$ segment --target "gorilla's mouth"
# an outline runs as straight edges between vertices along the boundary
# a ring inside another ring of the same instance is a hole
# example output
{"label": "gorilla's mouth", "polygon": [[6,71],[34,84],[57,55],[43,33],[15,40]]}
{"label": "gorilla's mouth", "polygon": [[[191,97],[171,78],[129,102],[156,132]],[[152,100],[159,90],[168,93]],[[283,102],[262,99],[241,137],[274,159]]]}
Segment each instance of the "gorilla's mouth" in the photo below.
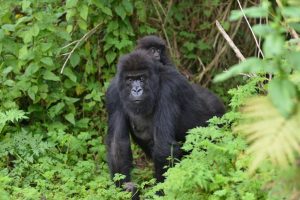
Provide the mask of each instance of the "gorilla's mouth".
{"label": "gorilla's mouth", "polygon": [[133,101],[134,103],[138,104],[142,102],[142,100],[138,99],[137,99]]}

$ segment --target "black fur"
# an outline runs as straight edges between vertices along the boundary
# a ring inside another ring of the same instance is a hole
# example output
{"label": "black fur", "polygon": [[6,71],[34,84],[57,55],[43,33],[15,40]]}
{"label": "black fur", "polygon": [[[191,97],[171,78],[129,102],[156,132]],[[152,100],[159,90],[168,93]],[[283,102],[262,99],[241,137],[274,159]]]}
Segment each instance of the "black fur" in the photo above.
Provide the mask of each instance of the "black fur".
{"label": "black fur", "polygon": [[[163,173],[167,170],[163,167],[168,164],[167,158],[171,156],[176,159],[180,159],[183,156],[179,145],[184,142],[187,130],[197,126],[206,126],[209,119],[216,115],[214,108],[222,107],[224,105],[218,101],[209,102],[215,95],[211,92],[202,99],[200,91],[192,85],[176,69],[169,67],[163,67],[161,63],[152,58],[146,51],[141,50],[138,50],[125,56],[119,60],[117,74],[111,83],[106,94],[109,127],[107,139],[108,155],[108,160],[109,166],[112,176],[116,173],[120,173],[126,176],[125,180],[119,183],[130,182],[130,170],[132,167],[132,153],[130,147],[130,134],[132,138],[154,162],[155,174],[156,179],[160,182],[164,180]],[[147,77],[144,81],[143,89],[145,97],[143,101],[137,104],[130,100],[130,84],[126,84],[126,76],[131,76],[137,74],[141,74]]]}
{"label": "black fur", "polygon": [[159,49],[161,51],[160,54],[160,60],[159,60],[163,65],[167,65],[172,66],[172,63],[169,57],[167,50],[165,41],[159,37],[154,35],[148,35],[150,36],[145,36],[142,38],[138,40],[136,49],[142,49],[147,51],[151,48]]}
{"label": "black fur", "polygon": [[[142,38],[138,40],[136,49],[140,49],[145,50],[149,53],[150,56],[153,56],[148,51],[149,49],[153,47],[161,50],[160,61],[164,67],[168,67],[173,68],[177,72],[176,68],[169,58],[165,41],[159,37],[154,35],[148,35],[150,36],[145,36]],[[214,116],[218,116],[218,117],[222,116],[225,112],[225,108],[223,104],[217,96],[212,92],[207,89],[195,84],[192,84],[192,86],[198,95],[201,100],[206,103],[210,113],[213,113]],[[176,85],[172,86],[176,88]],[[180,87],[176,89],[180,90]]]}

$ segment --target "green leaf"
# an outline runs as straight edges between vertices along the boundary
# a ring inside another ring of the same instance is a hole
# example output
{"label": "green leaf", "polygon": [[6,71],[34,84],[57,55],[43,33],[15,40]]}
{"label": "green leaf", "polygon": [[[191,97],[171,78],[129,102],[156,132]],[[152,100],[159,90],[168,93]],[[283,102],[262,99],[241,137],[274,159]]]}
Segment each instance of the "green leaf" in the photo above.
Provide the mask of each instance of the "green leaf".
{"label": "green leaf", "polygon": [[87,26],[88,26],[86,21],[85,21],[81,19],[79,19],[78,22],[78,24],[81,29],[86,31],[87,30]]}
{"label": "green leaf", "polygon": [[291,65],[293,66],[290,66],[294,69],[296,69],[300,71],[300,52],[292,51],[294,52],[288,52],[288,54],[286,55],[288,63]]}
{"label": "green leaf", "polygon": [[39,70],[39,66],[35,63],[30,64],[28,67],[27,67],[25,71],[25,75],[30,76],[28,75],[33,75],[35,73]]}
{"label": "green leaf", "polygon": [[276,57],[282,54],[284,50],[284,40],[282,36],[275,34],[270,34],[265,37],[265,40],[263,45],[263,49],[264,53],[267,58],[271,58]]}
{"label": "green leaf", "polygon": [[81,19],[87,20],[88,15],[88,11],[89,9],[87,5],[83,5],[81,6],[79,12],[80,10],[80,16],[83,18]]}
{"label": "green leaf", "polygon": [[31,32],[32,36],[36,36],[35,37],[39,34],[39,28],[38,24],[33,24],[35,25],[31,28]]}
{"label": "green leaf", "polygon": [[71,80],[76,83],[77,81],[77,77],[76,76],[70,68],[65,68],[63,74],[64,74]]}
{"label": "green leaf", "polygon": [[255,73],[262,72],[265,67],[266,67],[266,63],[262,60],[257,58],[248,58],[247,60],[243,61],[243,62],[233,66],[227,71],[226,71],[223,73],[218,75],[214,78],[214,82],[220,82],[226,80],[231,77],[232,77],[241,73]]}
{"label": "green leaf", "polygon": [[28,58],[29,52],[27,48],[27,46],[23,46],[19,51],[19,57],[18,55],[19,59],[24,60],[26,60]]}
{"label": "green leaf", "polygon": [[127,0],[123,0],[122,3],[122,4],[124,7],[126,11],[129,15],[132,15],[133,11],[133,6],[131,2]]}
{"label": "green leaf", "polygon": [[122,20],[124,20],[126,16],[126,12],[122,5],[120,3],[119,5],[115,7],[115,12],[116,12],[118,16],[120,16]]}
{"label": "green leaf", "polygon": [[0,31],[0,41],[2,41],[4,39],[5,35],[3,30],[1,28]]}
{"label": "green leaf", "polygon": [[27,92],[28,92],[29,97],[34,101],[35,101],[35,95],[37,94],[38,88],[37,86],[33,86],[29,88]]}
{"label": "green leaf", "polygon": [[45,57],[41,59],[41,62],[47,65],[48,66],[54,66],[54,64],[52,58],[48,57]]}
{"label": "green leaf", "polygon": [[60,78],[53,73],[54,72],[49,71],[45,71],[43,78],[46,80],[59,81],[60,81]]}
{"label": "green leaf", "polygon": [[111,9],[103,5],[101,1],[97,0],[93,0],[93,2],[101,11],[107,15],[112,16],[112,12]]}
{"label": "green leaf", "polygon": [[73,113],[70,113],[64,116],[66,120],[70,122],[71,124],[75,125],[75,118]]}
{"label": "green leaf", "polygon": [[[268,7],[264,7],[261,6],[257,7],[252,7],[243,9],[244,12],[247,17],[256,18],[264,17],[268,17]],[[240,10],[233,10],[231,13],[230,18],[228,18],[232,21],[236,20],[242,17],[243,16],[243,12]]]}
{"label": "green leaf", "polygon": [[66,6],[67,8],[71,8],[76,6],[78,2],[78,0],[67,0],[66,2]]}
{"label": "green leaf", "polygon": [[281,8],[282,14],[286,17],[295,18],[300,19],[300,14],[299,10],[300,8],[298,7],[292,6],[294,7],[283,7]]}
{"label": "green leaf", "polygon": [[15,25],[13,24],[4,24],[1,28],[4,30],[14,32],[15,30]]}
{"label": "green leaf", "polygon": [[254,33],[258,36],[263,37],[272,33],[274,33],[274,32],[273,28],[269,25],[265,24],[256,24],[258,25],[254,25],[253,28]]}
{"label": "green leaf", "polygon": [[296,104],[297,92],[296,86],[290,80],[281,78],[275,78],[269,83],[268,87],[269,95],[273,104],[279,111],[286,118],[290,116],[294,110]]}
{"label": "green leaf", "polygon": [[107,52],[107,54],[105,56],[108,63],[109,64],[111,64],[115,59],[117,55],[115,52],[111,51]]}
{"label": "green leaf", "polygon": [[70,58],[70,62],[73,67],[77,66],[78,65],[80,61],[80,57],[78,53],[74,52]]}

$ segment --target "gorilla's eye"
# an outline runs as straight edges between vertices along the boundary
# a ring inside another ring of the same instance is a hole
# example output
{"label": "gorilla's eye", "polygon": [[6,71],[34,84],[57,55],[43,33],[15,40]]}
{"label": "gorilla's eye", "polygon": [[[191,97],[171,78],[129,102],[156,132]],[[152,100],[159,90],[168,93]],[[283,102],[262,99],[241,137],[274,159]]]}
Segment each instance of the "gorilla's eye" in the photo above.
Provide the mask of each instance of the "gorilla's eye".
{"label": "gorilla's eye", "polygon": [[156,48],[152,47],[150,49],[151,53],[155,54],[154,53],[156,52]]}
{"label": "gorilla's eye", "polygon": [[161,53],[161,49],[157,49],[156,51],[160,54]]}

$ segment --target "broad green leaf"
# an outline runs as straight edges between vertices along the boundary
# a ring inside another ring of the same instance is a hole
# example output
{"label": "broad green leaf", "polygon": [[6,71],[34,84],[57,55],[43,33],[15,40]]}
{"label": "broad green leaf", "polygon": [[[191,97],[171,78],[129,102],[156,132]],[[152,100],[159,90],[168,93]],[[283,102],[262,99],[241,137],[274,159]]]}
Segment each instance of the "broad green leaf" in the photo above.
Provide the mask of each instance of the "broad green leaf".
{"label": "broad green leaf", "polygon": [[[260,7],[252,7],[243,9],[244,12],[247,17],[256,18],[264,17],[268,17],[268,7],[258,6]],[[240,10],[233,10],[231,13],[230,18],[228,18],[232,21],[236,20],[242,17],[243,16],[243,12]]]}
{"label": "broad green leaf", "polygon": [[88,26],[86,21],[82,20],[84,19],[79,19],[78,22],[78,24],[81,29],[86,31],[87,30],[87,26]]}
{"label": "broad green leaf", "polygon": [[250,58],[238,64],[233,66],[227,71],[224,72],[224,73],[217,75],[214,79],[215,82],[220,82],[226,80],[231,77],[235,76],[241,73],[258,73],[263,71],[267,64],[262,60],[257,58]]}
{"label": "broad green leaf", "polygon": [[115,52],[111,51],[110,51],[106,53],[106,56],[105,56],[108,63],[109,64],[111,64],[115,59],[117,55]]}
{"label": "broad green leaf", "polygon": [[64,116],[66,120],[70,122],[71,124],[75,125],[75,118],[73,113],[70,113]]}
{"label": "broad green leaf", "polygon": [[113,21],[109,22],[109,23],[106,30],[108,31],[106,32],[113,32],[113,31],[118,29],[119,25],[117,21]]}
{"label": "broad green leaf", "polygon": [[19,59],[23,60],[27,59],[27,58],[29,54],[27,47],[28,46],[23,46],[19,51],[19,57],[18,55]]}
{"label": "broad green leaf", "polygon": [[32,42],[33,38],[32,32],[29,30],[27,31],[25,31],[20,34],[20,35],[23,39],[24,43],[28,43]]}
{"label": "broad green leaf", "polygon": [[296,18],[300,20],[300,10],[299,10],[300,8],[295,6],[291,7],[285,7],[281,8],[282,13],[285,17]]}
{"label": "broad green leaf", "polygon": [[120,3],[119,5],[115,7],[115,12],[116,12],[118,16],[120,16],[122,20],[124,20],[126,16],[126,12],[122,5]]}
{"label": "broad green leaf", "polygon": [[93,2],[101,11],[107,15],[112,16],[112,12],[111,9],[105,6],[104,6],[102,2],[98,0],[93,0]]}
{"label": "broad green leaf", "polygon": [[2,29],[0,29],[0,41],[2,41],[4,39],[5,35]]}
{"label": "broad green leaf", "polygon": [[29,76],[34,74],[35,73],[39,70],[39,66],[35,63],[30,64],[28,67],[27,67],[25,71],[25,75]]}
{"label": "broad green leaf", "polygon": [[282,54],[284,50],[284,40],[282,36],[274,34],[270,34],[265,37],[265,40],[263,46],[263,51],[265,55],[267,58],[271,58],[276,57]]}
{"label": "broad green leaf", "polygon": [[3,24],[1,28],[4,30],[14,32],[15,30],[15,25],[13,24],[4,24],[4,26]]}
{"label": "broad green leaf", "polygon": [[128,0],[123,0],[122,3],[122,4],[124,7],[126,11],[129,15],[132,15],[133,11],[133,7],[132,3]]}
{"label": "broad green leaf", "polygon": [[39,34],[39,29],[40,31],[38,24],[34,24],[34,25],[31,29],[32,36],[36,36],[35,37]]}
{"label": "broad green leaf", "polygon": [[76,6],[78,2],[78,0],[66,0],[66,6],[67,8],[71,8]]}
{"label": "broad green leaf", "polygon": [[286,116],[286,118],[290,116],[294,110],[296,103],[297,93],[296,86],[290,80],[281,78],[275,78],[269,83],[268,88],[269,96],[271,100],[274,105],[285,118]]}
{"label": "broad green leaf", "polygon": [[71,18],[76,15],[76,10],[74,9],[71,9],[67,10],[66,16],[66,20],[69,21],[70,21]]}
{"label": "broad green leaf", "polygon": [[269,25],[265,24],[259,24],[255,25],[252,27],[255,34],[261,37],[265,37],[265,36],[270,34],[273,33],[274,33],[274,32],[273,28]]}
{"label": "broad green leaf", "polygon": [[80,12],[80,16],[83,18],[81,19],[87,20],[89,8],[87,5],[82,5],[79,10]]}
{"label": "broad green leaf", "polygon": [[46,80],[59,81],[60,81],[60,78],[53,73],[54,72],[49,71],[45,71],[43,78]]}
{"label": "broad green leaf", "polygon": [[27,91],[30,98],[34,101],[35,101],[35,95],[37,94],[38,88],[36,85],[35,86],[31,86],[28,90],[29,91]]}
{"label": "broad green leaf", "polygon": [[23,0],[22,3],[22,10],[25,10],[29,8],[31,4],[32,3],[28,0]]}
{"label": "broad green leaf", "polygon": [[296,69],[300,71],[300,52],[294,51],[292,52],[288,52],[288,54],[286,55],[288,63],[292,65],[291,67],[294,69]]}
{"label": "broad green leaf", "polygon": [[40,43],[41,45],[41,50],[44,52],[48,51],[52,46],[52,44],[50,43]]}
{"label": "broad green leaf", "polygon": [[78,53],[74,52],[71,56],[70,58],[70,62],[73,67],[74,67],[78,65],[80,61],[80,57]]}
{"label": "broad green leaf", "polygon": [[76,76],[70,68],[65,68],[63,74],[64,74],[71,80],[76,83],[77,81],[77,77]]}
{"label": "broad green leaf", "polygon": [[73,29],[73,25],[67,25],[66,31],[69,33],[71,33]]}
{"label": "broad green leaf", "polygon": [[54,64],[52,58],[48,57],[45,57],[41,59],[41,62],[47,65],[48,66],[54,66]]}

